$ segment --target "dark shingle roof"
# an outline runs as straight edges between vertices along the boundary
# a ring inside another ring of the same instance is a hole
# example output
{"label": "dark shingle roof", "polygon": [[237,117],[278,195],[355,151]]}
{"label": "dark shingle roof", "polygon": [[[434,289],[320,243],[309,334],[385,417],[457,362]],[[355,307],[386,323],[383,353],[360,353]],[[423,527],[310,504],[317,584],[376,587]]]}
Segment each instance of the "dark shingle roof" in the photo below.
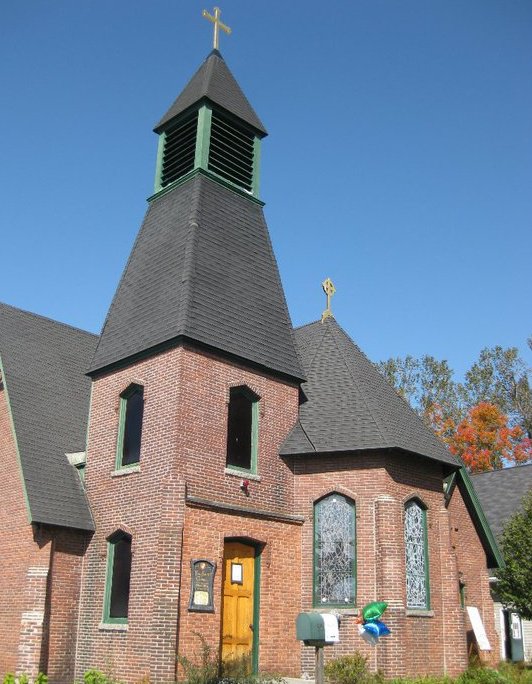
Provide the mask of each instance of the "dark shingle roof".
{"label": "dark shingle roof", "polygon": [[65,453],[84,451],[90,392],[90,381],[84,374],[95,349],[97,337],[89,333],[0,303],[0,352],[19,451],[32,522],[37,522],[88,530],[94,529],[87,501],[77,473],[69,463]]}
{"label": "dark shingle roof", "polygon": [[528,464],[489,472],[472,474],[471,478],[487,519],[496,537],[500,536],[507,521],[520,509],[523,498],[532,488],[532,464]]}
{"label": "dark shingle roof", "polygon": [[166,123],[199,101],[205,98],[225,109],[250,125],[262,136],[267,134],[266,130],[230,71],[221,55],[217,50],[213,50],[166,113],[155,127],[155,132],[159,133]]}
{"label": "dark shingle roof", "polygon": [[295,348],[290,320],[276,263],[261,206],[199,174],[151,203],[110,308],[92,365],[93,372],[182,336],[296,379],[301,379],[303,375]]}
{"label": "dark shingle roof", "polygon": [[287,438],[281,449],[281,455],[339,452],[388,448],[397,448],[457,467],[457,462],[420,418],[386,381],[375,367],[334,320],[330,318],[323,323],[316,322],[295,330],[296,343],[307,379],[302,388],[308,400],[300,406],[299,422]]}

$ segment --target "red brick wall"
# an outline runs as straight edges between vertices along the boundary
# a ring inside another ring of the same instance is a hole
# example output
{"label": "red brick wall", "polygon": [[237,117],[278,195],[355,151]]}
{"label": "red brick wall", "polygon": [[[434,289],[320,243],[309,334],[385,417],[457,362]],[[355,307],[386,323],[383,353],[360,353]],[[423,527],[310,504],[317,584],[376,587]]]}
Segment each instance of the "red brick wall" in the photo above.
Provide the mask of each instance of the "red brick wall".
{"label": "red brick wall", "polygon": [[[261,559],[260,615],[259,634],[259,670],[267,672],[281,672],[288,676],[300,676],[299,645],[295,638],[295,620],[299,610],[300,599],[299,592],[301,560],[300,525],[191,508],[187,508],[183,546],[183,571],[179,629],[179,653],[195,661],[200,642],[195,632],[201,634],[218,652],[220,641],[222,563],[225,539],[239,537],[250,539],[262,544]],[[191,579],[190,561],[196,558],[204,558],[217,563],[214,587],[214,613],[197,613],[188,611]]]}
{"label": "red brick wall", "polygon": [[[295,512],[305,516],[307,521],[303,527],[302,556],[302,610],[312,610],[312,559],[313,537],[312,515],[314,502],[326,494],[336,491],[351,498],[356,503],[357,543],[357,606],[376,600],[385,600],[389,605],[383,619],[393,632],[390,636],[381,640],[377,648],[369,646],[357,635],[354,610],[338,610],[342,617],[339,645],[325,649],[328,657],[343,655],[357,650],[368,656],[370,665],[390,676],[421,674],[455,673],[466,667],[466,658],[463,625],[460,621],[457,570],[448,537],[448,514],[444,505],[440,465],[413,456],[378,454],[362,454],[353,456],[319,457],[295,462]],[[425,614],[406,611],[406,600],[403,519],[404,503],[412,497],[418,497],[427,506],[431,611]],[[313,674],[313,651],[303,647],[303,671]]]}
{"label": "red brick wall", "polygon": [[[495,664],[499,661],[500,647],[499,638],[495,628],[494,607],[489,586],[489,575],[486,564],[486,555],[472,520],[467,509],[460,488],[455,486],[449,506],[451,526],[451,542],[458,561],[458,568],[461,580],[465,583],[466,591],[466,606],[477,606],[485,628],[491,648],[491,652],[480,652],[481,659],[490,664]],[[469,632],[468,637],[470,641],[473,639],[472,628],[468,617],[466,617],[466,628]]]}
{"label": "red brick wall", "polygon": [[[176,652],[192,657],[200,644],[192,632],[201,632],[215,649],[219,643],[221,562],[226,537],[249,537],[261,544],[263,562],[260,627],[260,668],[290,674],[313,673],[313,652],[295,642],[295,619],[298,611],[312,609],[313,502],[329,492],[337,491],[355,500],[357,519],[357,607],[379,598],[390,603],[384,619],[393,631],[375,650],[357,636],[354,610],[343,611],[340,645],[327,649],[328,656],[351,653],[356,649],[368,655],[371,666],[390,676],[418,674],[458,673],[467,666],[464,613],[459,605],[457,556],[451,542],[449,512],[444,503],[441,465],[418,457],[386,453],[285,460],[278,458],[279,447],[297,418],[298,388],[200,352],[178,347],[94,381],[85,480],[98,527],[87,552],[84,569],[76,677],[94,666],[129,682],[148,676],[155,682],[174,679]],[[246,383],[260,398],[258,479],[251,479],[248,497],[240,488],[241,475],[225,473],[228,388]],[[404,503],[416,496],[427,506],[431,609],[422,614],[406,610],[403,523]],[[101,627],[108,538],[119,526],[133,536],[133,561],[128,630]],[[132,382],[143,384],[145,401],[140,471],[113,477],[118,427],[119,395]],[[214,614],[189,613],[190,559],[202,556],[217,562]],[[464,541],[464,559],[473,548],[475,560],[469,560],[479,574],[484,552],[478,551],[480,543],[472,527]],[[223,513],[223,505],[240,506],[271,512],[270,517]],[[274,515],[295,514],[305,517],[303,526],[274,519]],[[201,499],[222,505],[215,508],[189,500]]]}
{"label": "red brick wall", "polygon": [[49,531],[53,538],[51,566],[49,575],[47,603],[49,610],[46,640],[48,645],[48,673],[50,684],[70,684],[74,679],[74,669],[79,613],[79,599],[81,584],[83,558],[88,542],[88,536],[84,533],[73,530],[54,528]]}
{"label": "red brick wall", "polygon": [[[154,681],[171,681],[175,674],[181,566],[190,560],[181,558],[181,544],[185,514],[185,481],[188,495],[209,499],[228,504],[250,505],[278,512],[292,512],[292,473],[278,457],[279,446],[297,418],[298,388],[205,354],[182,348],[175,348],[94,381],[87,451],[86,484],[95,518],[97,530],[90,544],[85,562],[76,676],[80,677],[88,667],[97,667],[113,673],[124,681],[133,681],[148,675]],[[225,474],[227,405],[230,386],[246,384],[261,397],[259,409],[259,481],[251,481],[249,499],[240,489],[241,476]],[[107,537],[119,527],[125,528],[133,537],[131,593],[127,631],[101,627],[106,565]],[[143,385],[145,402],[140,465],[140,471],[113,477],[118,427],[119,395],[132,381]]]}
{"label": "red brick wall", "polygon": [[46,655],[42,642],[50,548],[49,539],[33,529],[29,522],[16,447],[11,425],[5,388],[0,392],[0,595],[5,598],[0,602],[0,675],[9,672],[25,672],[33,676],[46,665]]}

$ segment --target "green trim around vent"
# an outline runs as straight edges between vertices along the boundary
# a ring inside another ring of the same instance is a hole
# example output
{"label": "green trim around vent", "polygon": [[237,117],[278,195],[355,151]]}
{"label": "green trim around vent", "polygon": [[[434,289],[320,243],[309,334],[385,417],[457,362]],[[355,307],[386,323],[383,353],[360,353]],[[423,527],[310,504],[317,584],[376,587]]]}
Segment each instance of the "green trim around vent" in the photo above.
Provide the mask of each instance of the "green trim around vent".
{"label": "green trim around vent", "polygon": [[221,112],[209,102],[204,100],[198,107],[173,121],[171,126],[164,129],[159,136],[154,189],[154,196],[173,187],[194,172],[199,170],[219,180],[228,187],[238,191],[258,201],[260,169],[260,137],[240,120],[226,112]]}
{"label": "green trim around vent", "polygon": [[181,119],[172,127],[168,129],[160,136],[164,138],[162,154],[158,159],[160,187],[165,187],[195,168],[199,112],[195,111]]}
{"label": "green trim around vent", "polygon": [[215,172],[222,177],[234,183],[249,192],[253,192],[254,158],[255,138],[254,134],[242,126],[217,112],[213,110],[212,114],[208,165],[208,169]]}

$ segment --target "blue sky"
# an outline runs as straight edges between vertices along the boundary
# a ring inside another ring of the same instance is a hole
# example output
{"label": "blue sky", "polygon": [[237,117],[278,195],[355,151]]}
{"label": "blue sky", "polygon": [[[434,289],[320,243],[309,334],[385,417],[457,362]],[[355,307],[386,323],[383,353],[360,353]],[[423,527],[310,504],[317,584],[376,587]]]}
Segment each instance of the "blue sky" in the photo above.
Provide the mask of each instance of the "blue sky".
{"label": "blue sky", "polygon": [[[532,332],[531,276],[532,218],[532,5],[530,0],[359,0],[346,2],[225,0],[221,17],[234,29],[231,37],[222,36],[221,52],[270,133],[263,143],[261,192],[293,322],[297,325],[319,318],[325,302],[319,283],[329,275],[338,289],[332,306],[338,321],[373,360],[411,353],[446,358],[459,374],[467,368],[485,345],[518,346],[530,363],[525,341]],[[1,239],[0,300],[93,331],[99,331],[153,188],[156,139],[151,129],[211,49],[211,28],[200,12],[213,7],[196,0],[32,0],[10,1],[0,9],[0,189],[0,229]]]}

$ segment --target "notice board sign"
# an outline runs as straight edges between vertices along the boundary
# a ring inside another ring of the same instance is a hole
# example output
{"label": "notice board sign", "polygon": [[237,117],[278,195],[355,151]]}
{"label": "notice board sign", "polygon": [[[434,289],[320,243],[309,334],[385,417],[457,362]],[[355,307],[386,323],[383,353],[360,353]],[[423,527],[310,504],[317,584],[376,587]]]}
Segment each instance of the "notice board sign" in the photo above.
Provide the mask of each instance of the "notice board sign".
{"label": "notice board sign", "polygon": [[191,593],[189,607],[189,611],[208,612],[214,612],[213,597],[213,587],[214,575],[216,568],[216,563],[203,559],[195,559],[191,561]]}
{"label": "notice board sign", "polygon": [[475,636],[479,649],[483,651],[490,651],[491,648],[478,608],[470,606],[467,606],[467,611]]}

